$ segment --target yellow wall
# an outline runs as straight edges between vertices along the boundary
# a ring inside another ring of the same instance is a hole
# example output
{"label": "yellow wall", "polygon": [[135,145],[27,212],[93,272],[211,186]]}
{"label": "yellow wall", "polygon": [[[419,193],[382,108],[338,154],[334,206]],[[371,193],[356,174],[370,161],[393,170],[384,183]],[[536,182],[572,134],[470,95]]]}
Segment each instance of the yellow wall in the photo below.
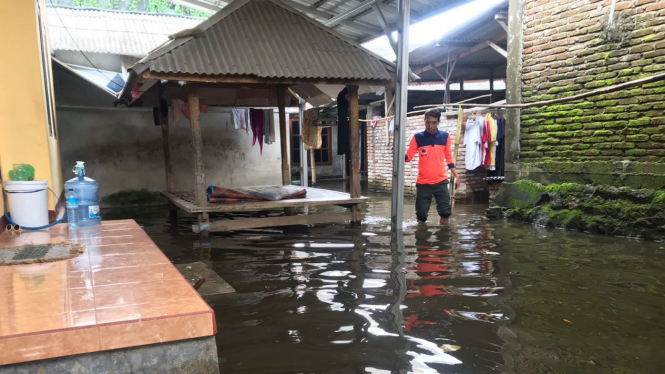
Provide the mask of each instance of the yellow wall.
{"label": "yellow wall", "polygon": [[[0,0],[0,35],[3,35],[0,42],[0,85],[0,169],[2,180],[8,180],[8,172],[15,163],[28,163],[34,166],[36,173],[35,180],[47,180],[50,187],[58,194],[62,191],[62,180],[57,139],[49,135],[46,104],[48,88],[53,86],[50,77],[50,57],[46,55],[47,61],[48,75],[45,79],[42,67],[42,57],[38,31],[37,0]],[[50,209],[54,207],[54,199],[50,197]],[[0,212],[4,212],[2,199],[0,199]],[[45,10],[43,0],[39,0],[43,9]],[[58,127],[53,122],[53,129]]]}

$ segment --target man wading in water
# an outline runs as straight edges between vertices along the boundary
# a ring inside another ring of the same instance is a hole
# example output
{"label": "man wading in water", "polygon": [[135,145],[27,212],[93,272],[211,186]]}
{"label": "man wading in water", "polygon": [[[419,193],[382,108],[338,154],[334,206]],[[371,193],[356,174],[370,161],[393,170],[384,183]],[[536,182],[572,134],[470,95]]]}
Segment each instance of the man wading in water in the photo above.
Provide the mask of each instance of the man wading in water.
{"label": "man wading in water", "polygon": [[425,225],[433,196],[436,200],[437,211],[440,217],[440,225],[447,225],[451,213],[450,196],[448,188],[448,174],[446,170],[446,164],[455,178],[456,187],[459,187],[459,178],[452,155],[452,140],[447,132],[438,130],[441,115],[441,111],[436,109],[425,112],[425,131],[415,134],[410,142],[406,155],[406,162],[411,161],[417,152],[419,154],[416,203],[416,214],[419,223]]}

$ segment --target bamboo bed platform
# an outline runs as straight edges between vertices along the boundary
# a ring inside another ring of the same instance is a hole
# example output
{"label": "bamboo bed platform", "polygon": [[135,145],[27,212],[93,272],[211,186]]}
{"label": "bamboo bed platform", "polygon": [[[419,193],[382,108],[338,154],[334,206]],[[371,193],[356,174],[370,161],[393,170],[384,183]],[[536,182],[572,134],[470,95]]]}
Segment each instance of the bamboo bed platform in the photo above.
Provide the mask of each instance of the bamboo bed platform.
{"label": "bamboo bed platform", "polygon": [[[352,198],[350,194],[330,190],[307,187],[307,196],[304,198],[275,201],[265,201],[222,204],[215,204],[207,203],[201,207],[197,205],[194,191],[175,191],[162,193],[173,205],[189,214],[196,214],[200,215],[199,224],[193,226],[193,231],[197,233],[205,231],[214,232],[229,231],[252,228],[313,224],[351,221],[352,222],[359,222],[363,215],[360,211],[360,205],[371,200],[367,197]],[[273,216],[258,218],[246,218],[209,221],[208,213],[224,213],[260,211],[282,209],[287,211],[291,208],[333,205],[349,208],[348,212],[327,214]],[[298,186],[284,186],[296,190],[303,189]]]}

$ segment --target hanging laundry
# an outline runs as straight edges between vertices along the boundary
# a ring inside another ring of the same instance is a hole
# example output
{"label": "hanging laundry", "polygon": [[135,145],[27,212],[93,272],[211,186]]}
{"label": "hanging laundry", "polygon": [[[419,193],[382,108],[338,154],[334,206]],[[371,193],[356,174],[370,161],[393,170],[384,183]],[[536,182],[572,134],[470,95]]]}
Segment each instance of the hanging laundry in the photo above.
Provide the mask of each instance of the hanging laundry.
{"label": "hanging laundry", "polygon": [[489,118],[491,118],[490,113],[482,119],[483,123],[482,144],[482,158],[481,167],[486,168],[490,165],[491,161],[491,157],[489,151],[489,145],[491,141],[491,132],[490,127]]}
{"label": "hanging laundry", "polygon": [[183,100],[179,99],[173,99],[172,101],[173,117],[174,121],[177,121],[180,115],[187,107],[187,105]]}
{"label": "hanging laundry", "polygon": [[505,119],[500,117],[497,121],[497,138],[495,154],[495,170],[489,170],[487,174],[489,178],[490,177],[495,177],[504,176],[505,174]]}
{"label": "hanging laundry", "polygon": [[264,140],[265,144],[272,144],[274,141],[273,135],[274,131],[274,113],[272,109],[264,109],[264,131],[263,129],[264,136]]}
{"label": "hanging laundry", "polygon": [[489,148],[490,162],[487,170],[495,170],[496,155],[497,133],[497,124],[496,120],[490,115],[489,119],[490,127],[490,139]]}
{"label": "hanging laundry", "polygon": [[[179,99],[172,100],[173,116],[174,120],[178,120],[180,113],[188,120],[190,120],[190,111],[189,104]],[[208,114],[208,105],[200,105],[199,108],[200,113]]]}
{"label": "hanging laundry", "polygon": [[350,100],[348,88],[344,88],[337,96],[338,131],[337,132],[338,148],[337,155],[344,155],[349,153],[349,138],[350,134],[349,123],[349,102]]}
{"label": "hanging laundry", "polygon": [[381,118],[381,116],[374,116],[373,115],[372,120],[370,123],[371,127],[375,127],[377,123],[377,120]]}
{"label": "hanging laundry", "polygon": [[316,149],[320,149],[322,145],[322,126],[314,126],[319,114],[318,110],[308,110],[303,113],[303,122],[301,128],[301,140],[305,145],[306,150]]}
{"label": "hanging laundry", "polygon": [[262,155],[263,142],[264,118],[264,111],[261,109],[250,109],[250,124],[252,131],[253,136],[252,147],[258,142],[260,147],[260,154]]}
{"label": "hanging laundry", "polygon": [[473,170],[479,167],[482,162],[482,143],[483,121],[473,117],[470,117],[467,121],[464,136],[464,142],[466,149],[465,164],[466,170]]}
{"label": "hanging laundry", "polygon": [[232,116],[232,120],[234,124],[235,129],[240,130],[244,130],[249,131],[250,123],[250,117],[249,110],[244,108],[240,109],[236,108],[231,111]]}
{"label": "hanging laundry", "polygon": [[390,121],[389,128],[389,133],[393,133],[394,131],[395,125],[395,121],[393,117]]}

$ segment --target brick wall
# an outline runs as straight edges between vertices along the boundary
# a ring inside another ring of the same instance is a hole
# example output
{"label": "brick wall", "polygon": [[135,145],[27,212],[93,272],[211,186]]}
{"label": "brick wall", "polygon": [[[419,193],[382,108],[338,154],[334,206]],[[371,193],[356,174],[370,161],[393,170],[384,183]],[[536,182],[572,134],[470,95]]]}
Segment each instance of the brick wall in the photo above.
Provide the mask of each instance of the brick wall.
{"label": "brick wall", "polygon": [[[522,91],[524,102],[538,101],[571,95],[648,76],[665,71],[665,0],[648,0],[616,1],[614,23],[609,27],[608,20],[612,0],[525,0],[525,18]],[[665,162],[665,82],[657,82],[632,89],[596,96],[584,101],[523,110],[521,120],[521,144],[520,161],[525,162],[543,161],[628,160],[647,162]]]}
{"label": "brick wall", "polygon": [[[368,126],[368,178],[370,191],[380,193],[391,194],[392,188],[393,134],[388,134],[388,123],[379,123],[375,126]],[[465,146],[461,143],[456,164],[460,179],[460,187],[457,192],[456,199],[470,202],[484,200],[487,193],[487,182],[482,180],[486,176],[486,172],[483,168],[468,172],[464,167],[465,153]],[[413,160],[405,165],[405,195],[415,195],[415,188],[418,171],[418,154]],[[406,130],[407,148],[408,143],[416,132],[424,131],[424,116],[408,117]],[[457,123],[457,116],[446,117],[442,116],[441,124],[439,129],[450,133],[454,142]],[[464,124],[461,132],[464,133]],[[463,121],[466,122],[466,116]]]}

